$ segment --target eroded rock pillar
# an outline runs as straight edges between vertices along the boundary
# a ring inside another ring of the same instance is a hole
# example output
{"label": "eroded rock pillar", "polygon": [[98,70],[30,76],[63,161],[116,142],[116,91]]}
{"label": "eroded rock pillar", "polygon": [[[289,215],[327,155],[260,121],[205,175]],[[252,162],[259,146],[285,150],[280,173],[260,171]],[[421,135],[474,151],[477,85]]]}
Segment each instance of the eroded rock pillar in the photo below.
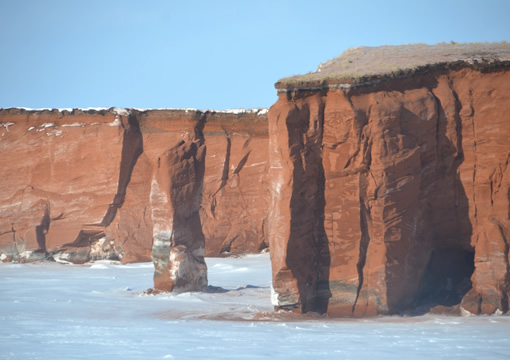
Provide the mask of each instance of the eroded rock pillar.
{"label": "eroded rock pillar", "polygon": [[195,129],[195,133],[184,138],[158,157],[155,165],[151,188],[150,201],[152,209],[153,233],[153,260],[155,268],[154,285],[157,290],[179,292],[204,290],[207,286],[207,269],[204,259],[204,251],[205,241],[201,225],[199,213],[204,177],[206,147],[200,129]]}

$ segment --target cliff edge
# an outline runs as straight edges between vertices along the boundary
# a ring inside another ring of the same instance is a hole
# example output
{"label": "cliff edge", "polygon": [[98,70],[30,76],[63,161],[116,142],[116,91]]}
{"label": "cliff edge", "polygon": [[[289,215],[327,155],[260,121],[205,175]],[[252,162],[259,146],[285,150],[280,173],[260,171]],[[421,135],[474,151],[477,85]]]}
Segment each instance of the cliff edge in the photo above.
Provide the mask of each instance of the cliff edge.
{"label": "cliff edge", "polygon": [[509,243],[510,239],[510,140],[510,43],[492,44],[446,44],[352,49],[334,60],[321,64],[316,73],[283,79],[276,83],[279,98],[269,111],[271,203],[269,221],[269,239],[273,270],[273,303],[278,308],[320,312],[343,316],[362,316],[443,311],[467,314],[490,314],[507,312],[510,287]]}
{"label": "cliff edge", "polygon": [[[186,109],[153,110],[108,108],[90,109],[34,110],[14,109],[0,109],[0,179],[0,260],[31,261],[50,258],[60,261],[79,263],[100,259],[118,259],[125,263],[151,260],[153,254],[157,265],[168,260],[166,233],[171,229],[176,235],[174,257],[218,256],[248,252],[257,252],[266,247],[265,233],[268,196],[266,175],[268,142],[267,109],[217,111]],[[196,282],[205,283],[204,276]],[[203,268],[199,260],[196,268]]]}
{"label": "cliff edge", "polygon": [[374,85],[384,81],[411,77],[432,72],[446,72],[463,68],[469,68],[484,71],[494,68],[509,67],[510,55],[510,43],[505,42],[495,43],[456,43],[452,42],[433,45],[421,44],[413,44],[396,46],[360,47],[349,49],[339,56],[319,65],[316,72],[283,78],[276,83],[275,87],[280,91],[311,89],[338,88],[346,89]]}

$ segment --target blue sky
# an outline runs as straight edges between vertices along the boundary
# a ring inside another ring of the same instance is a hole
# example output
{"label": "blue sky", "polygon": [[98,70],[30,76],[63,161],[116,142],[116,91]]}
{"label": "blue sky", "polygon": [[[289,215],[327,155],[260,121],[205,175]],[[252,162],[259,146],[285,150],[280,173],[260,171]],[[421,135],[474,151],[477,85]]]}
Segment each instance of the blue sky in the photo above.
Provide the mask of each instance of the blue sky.
{"label": "blue sky", "polygon": [[395,1],[256,0],[219,1],[173,0],[0,0],[0,107],[84,107],[107,106],[157,108],[166,107],[210,109],[268,107],[276,101],[275,82],[282,77],[314,71],[318,64],[334,57],[351,47],[422,42],[432,44],[439,42],[510,41],[510,0],[463,1],[459,0]]}

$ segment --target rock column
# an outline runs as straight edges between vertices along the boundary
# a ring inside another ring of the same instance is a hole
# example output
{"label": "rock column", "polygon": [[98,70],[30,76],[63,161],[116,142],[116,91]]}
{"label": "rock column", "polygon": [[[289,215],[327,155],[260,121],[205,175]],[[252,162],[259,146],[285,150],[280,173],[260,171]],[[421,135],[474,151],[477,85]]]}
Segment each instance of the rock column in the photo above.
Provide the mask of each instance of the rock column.
{"label": "rock column", "polygon": [[207,269],[204,259],[204,251],[205,241],[201,225],[199,213],[204,177],[206,148],[201,129],[203,123],[199,121],[195,125],[194,131],[159,156],[155,165],[151,188],[150,201],[152,209],[153,233],[153,260],[155,268],[154,285],[157,290],[179,292],[204,290],[207,286]]}

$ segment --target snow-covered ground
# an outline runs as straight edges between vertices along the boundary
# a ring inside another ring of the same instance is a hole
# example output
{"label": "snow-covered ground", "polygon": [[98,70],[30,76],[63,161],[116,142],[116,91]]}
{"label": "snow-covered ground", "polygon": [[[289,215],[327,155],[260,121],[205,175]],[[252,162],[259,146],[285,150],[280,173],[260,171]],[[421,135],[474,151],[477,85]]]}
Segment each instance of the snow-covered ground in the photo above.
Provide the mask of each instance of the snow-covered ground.
{"label": "snow-covered ground", "polygon": [[[142,292],[152,286],[153,267],[151,263],[124,265],[97,263],[91,266],[66,265],[49,263],[25,264],[0,264],[0,359],[294,359],[438,359],[442,358],[483,359],[508,359],[510,355],[510,316],[466,318],[429,316],[413,318],[393,317],[359,320],[270,321],[256,321],[256,313],[271,312],[270,283],[271,279],[269,254],[262,254],[235,258],[207,258],[210,285],[222,288],[214,292],[173,295],[141,296]],[[229,321],[232,317],[243,321]]]}

